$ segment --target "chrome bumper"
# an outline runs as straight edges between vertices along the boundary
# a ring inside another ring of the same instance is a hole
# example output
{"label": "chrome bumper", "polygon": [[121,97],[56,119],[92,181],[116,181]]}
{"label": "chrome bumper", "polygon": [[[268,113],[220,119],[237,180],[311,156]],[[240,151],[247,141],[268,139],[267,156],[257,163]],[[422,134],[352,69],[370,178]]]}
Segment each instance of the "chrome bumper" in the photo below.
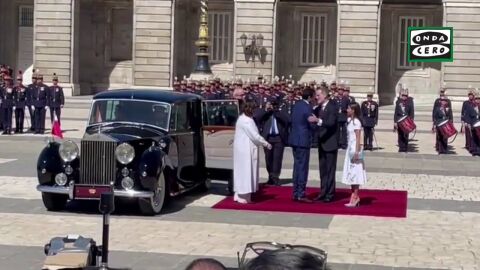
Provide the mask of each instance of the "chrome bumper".
{"label": "chrome bumper", "polygon": [[[70,199],[74,199],[73,196],[73,186],[69,186],[63,187],[57,186],[37,185],[36,189],[41,192],[68,195]],[[114,196],[132,198],[150,198],[154,196],[154,193],[150,191],[142,191],[128,190],[130,191],[123,190],[119,190],[115,189],[114,192]]]}

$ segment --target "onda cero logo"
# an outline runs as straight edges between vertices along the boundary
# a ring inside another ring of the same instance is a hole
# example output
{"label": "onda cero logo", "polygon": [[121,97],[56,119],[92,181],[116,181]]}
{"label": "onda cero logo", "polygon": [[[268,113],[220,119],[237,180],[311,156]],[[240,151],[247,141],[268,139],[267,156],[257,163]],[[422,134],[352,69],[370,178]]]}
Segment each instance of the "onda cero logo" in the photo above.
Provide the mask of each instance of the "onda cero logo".
{"label": "onda cero logo", "polygon": [[408,62],[453,62],[453,27],[408,27]]}

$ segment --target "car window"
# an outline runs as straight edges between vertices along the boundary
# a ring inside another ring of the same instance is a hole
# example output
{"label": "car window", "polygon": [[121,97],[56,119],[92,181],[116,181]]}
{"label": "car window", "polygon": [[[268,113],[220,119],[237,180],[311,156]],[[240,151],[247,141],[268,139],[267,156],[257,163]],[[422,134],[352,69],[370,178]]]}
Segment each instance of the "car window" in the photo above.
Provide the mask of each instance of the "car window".
{"label": "car window", "polygon": [[204,125],[225,126],[235,126],[236,121],[239,115],[238,103],[235,101],[231,101],[228,100],[224,101],[204,101],[203,105],[203,117]]}
{"label": "car window", "polygon": [[127,100],[96,100],[93,104],[89,124],[89,125],[110,122],[128,122],[139,123],[157,126],[163,129],[168,129],[168,121],[170,113],[170,104],[149,101]]}
{"label": "car window", "polygon": [[172,117],[173,116],[170,123],[171,130],[182,131],[186,131],[191,129],[191,125],[189,117],[189,114],[188,103],[182,103],[178,104],[173,105]]}

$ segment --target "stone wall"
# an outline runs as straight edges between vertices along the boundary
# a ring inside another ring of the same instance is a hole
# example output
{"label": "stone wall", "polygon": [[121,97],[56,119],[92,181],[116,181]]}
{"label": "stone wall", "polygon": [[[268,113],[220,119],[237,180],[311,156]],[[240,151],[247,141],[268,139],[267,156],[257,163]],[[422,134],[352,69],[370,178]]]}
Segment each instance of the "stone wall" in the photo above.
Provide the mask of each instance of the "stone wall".
{"label": "stone wall", "polygon": [[[274,0],[235,0],[235,5],[236,37],[234,49],[235,69],[235,75],[244,78],[256,78],[258,71],[268,79],[272,77],[272,54],[275,53],[273,48],[274,18]],[[244,49],[239,38],[242,34],[246,34],[249,38],[246,44],[250,44],[250,36],[255,35],[262,34],[264,38],[263,43],[265,60],[262,64],[257,57],[255,62],[251,61],[247,63],[245,59]]]}
{"label": "stone wall", "polygon": [[171,47],[172,25],[172,0],[135,0],[134,7],[135,16],[134,23],[134,85],[141,86],[168,87],[171,81]]}
{"label": "stone wall", "polygon": [[71,41],[72,37],[71,33],[72,21],[72,0],[35,0],[35,18],[34,29],[35,33],[34,44],[34,67],[40,70],[44,77],[45,82],[51,82],[53,73],[56,73],[59,77],[59,79],[68,94],[68,88],[71,88],[70,74],[71,66]]}
{"label": "stone wall", "polygon": [[480,5],[479,1],[467,0],[457,1],[459,0],[446,0],[446,25],[454,28],[453,42],[454,44],[454,61],[444,63],[444,80],[448,89],[448,96],[458,96],[461,101],[466,98],[468,84],[474,87],[480,88],[480,32]]}

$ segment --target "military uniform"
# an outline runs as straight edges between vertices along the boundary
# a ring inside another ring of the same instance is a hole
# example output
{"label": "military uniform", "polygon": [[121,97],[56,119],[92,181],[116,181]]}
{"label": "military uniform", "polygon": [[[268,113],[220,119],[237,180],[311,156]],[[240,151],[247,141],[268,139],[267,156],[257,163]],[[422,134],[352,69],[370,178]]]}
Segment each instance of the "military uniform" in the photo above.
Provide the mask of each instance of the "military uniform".
{"label": "military uniform", "polygon": [[466,107],[465,118],[466,123],[471,127],[470,153],[474,156],[480,156],[480,138],[479,134],[475,131],[474,125],[480,122],[480,95],[475,96],[475,102],[471,104],[472,105]]}
{"label": "military uniform", "polygon": [[439,126],[439,124],[447,120],[452,121],[453,121],[453,115],[451,107],[448,107],[446,100],[444,101],[443,101],[445,105],[440,104],[440,106],[436,107],[433,115],[433,119],[434,127],[436,127],[436,149],[439,154],[443,154],[447,153],[448,147],[448,138],[444,137],[440,131]]}
{"label": "military uniform", "polygon": [[373,136],[375,126],[378,124],[378,103],[372,100],[373,94],[368,93],[368,100],[363,102],[361,106],[363,122],[364,134],[364,150],[373,150]]}
{"label": "military uniform", "polygon": [[61,122],[61,110],[63,107],[65,102],[63,88],[58,85],[58,78],[55,73],[53,79],[53,84],[48,90],[48,94],[47,98],[48,98],[47,105],[49,108],[51,121],[52,125],[54,121],[54,115],[56,116],[59,123]]}
{"label": "military uniform", "polygon": [[4,80],[8,81],[5,86],[1,89],[0,88],[1,104],[1,108],[3,112],[3,134],[6,135],[10,135],[12,130],[13,109],[15,105],[14,102],[14,90],[12,86],[11,85],[11,79],[12,78],[8,77]]}
{"label": "military uniform", "polygon": [[472,132],[471,127],[468,123],[466,118],[467,114],[469,108],[475,106],[475,97],[473,91],[469,91],[468,96],[468,100],[464,101],[462,105],[461,114],[461,118],[462,126],[464,129],[465,135],[465,139],[466,143],[465,144],[465,148],[470,152],[472,136]]}
{"label": "military uniform", "polygon": [[35,134],[43,134],[45,131],[45,123],[46,109],[48,97],[49,87],[43,83],[43,76],[39,75],[37,77],[37,82],[36,87],[31,96],[32,100],[32,105],[34,106],[35,130]]}
{"label": "military uniform", "polygon": [[446,101],[447,99],[447,106],[450,108],[452,108],[450,99],[448,99],[445,95],[445,89],[441,89],[440,92],[440,97],[437,98],[434,102],[434,104],[432,110],[432,121],[434,121],[434,116],[436,109],[440,107],[441,105],[441,101],[445,99]]}
{"label": "military uniform", "polygon": [[347,149],[347,118],[348,120],[347,113],[347,109],[349,105],[350,101],[349,101],[348,97],[343,96],[343,94],[339,94],[339,95],[336,99],[337,106],[338,110],[338,115],[339,137],[339,147],[343,149]]}
{"label": "military uniform", "polygon": [[398,142],[399,152],[407,152],[408,150],[409,134],[404,132],[402,129],[398,128],[397,124],[400,119],[406,116],[410,116],[413,120],[414,116],[414,110],[412,104],[408,99],[408,98],[405,93],[406,99],[404,100],[399,99],[396,105],[394,114],[394,118],[395,128],[397,132],[398,138]]}
{"label": "military uniform", "polygon": [[25,108],[27,105],[27,91],[26,87],[22,84],[23,78],[22,80],[21,72],[17,78],[17,84],[14,88],[14,92],[15,114],[15,133],[23,133],[24,127],[24,122]]}
{"label": "military uniform", "polygon": [[37,92],[37,86],[36,82],[37,80],[37,74],[34,73],[32,77],[32,83],[28,85],[26,91],[27,98],[26,103],[29,113],[31,125],[30,127],[30,131],[34,132],[35,130],[35,114],[34,116],[35,109],[34,111],[33,96],[34,92]]}

